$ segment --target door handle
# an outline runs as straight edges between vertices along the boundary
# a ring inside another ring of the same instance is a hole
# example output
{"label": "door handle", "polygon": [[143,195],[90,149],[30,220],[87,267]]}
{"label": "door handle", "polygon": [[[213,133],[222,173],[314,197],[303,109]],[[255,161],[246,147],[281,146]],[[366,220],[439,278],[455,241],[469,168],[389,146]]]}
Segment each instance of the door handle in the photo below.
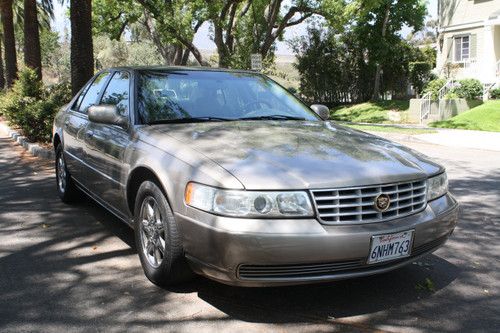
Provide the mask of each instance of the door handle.
{"label": "door handle", "polygon": [[64,121],[64,125],[67,125],[65,126],[69,125],[70,122],[69,119],[67,119]]}

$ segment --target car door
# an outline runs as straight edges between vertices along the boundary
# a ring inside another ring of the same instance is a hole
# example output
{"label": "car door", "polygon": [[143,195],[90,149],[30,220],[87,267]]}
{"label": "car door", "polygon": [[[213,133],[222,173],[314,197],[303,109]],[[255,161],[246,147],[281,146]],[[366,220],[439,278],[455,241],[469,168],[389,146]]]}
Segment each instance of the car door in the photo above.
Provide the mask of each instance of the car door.
{"label": "car door", "polygon": [[109,73],[101,73],[93,78],[82,91],[68,111],[64,120],[63,132],[64,140],[64,149],[66,162],[69,170],[73,178],[81,184],[85,186],[86,182],[86,155],[84,137],[85,130],[88,123],[87,110],[89,106],[95,104],[104,84],[109,76]]}
{"label": "car door", "polygon": [[[124,164],[124,154],[128,145],[130,144],[130,135],[127,128],[116,125],[102,124],[93,122],[89,122],[87,126],[85,138],[86,148],[89,156],[88,161],[91,167],[88,177],[90,191],[96,195],[103,201],[121,215],[127,210],[125,194],[125,182],[128,166]],[[122,116],[130,119],[130,95],[131,85],[130,74],[126,71],[115,71],[103,93],[99,104],[104,105],[115,105]]]}

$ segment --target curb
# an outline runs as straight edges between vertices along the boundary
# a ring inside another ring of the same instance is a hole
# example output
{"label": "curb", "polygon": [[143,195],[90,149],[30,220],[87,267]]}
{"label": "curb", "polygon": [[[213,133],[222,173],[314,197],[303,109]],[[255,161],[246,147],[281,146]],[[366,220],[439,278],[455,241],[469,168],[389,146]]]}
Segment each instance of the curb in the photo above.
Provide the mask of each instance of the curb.
{"label": "curb", "polygon": [[419,143],[423,143],[432,144],[432,143],[426,141],[418,138],[417,135],[411,135],[395,133],[389,133],[370,131],[364,131],[366,132],[376,136],[378,136],[391,141],[403,141]]}
{"label": "curb", "polygon": [[417,124],[388,124],[376,123],[356,122],[347,122],[349,121],[341,122],[336,122],[340,124],[346,123],[344,124],[361,125],[371,126],[386,127],[395,127],[405,129],[417,129],[437,131],[442,130],[441,128],[437,128],[419,125]]}
{"label": "curb", "polygon": [[17,131],[13,130],[4,122],[0,120],[0,129],[7,134],[7,136],[20,145],[32,155],[36,157],[47,159],[54,159],[55,155],[53,150],[41,147],[41,146],[35,143],[30,142],[23,136]]}

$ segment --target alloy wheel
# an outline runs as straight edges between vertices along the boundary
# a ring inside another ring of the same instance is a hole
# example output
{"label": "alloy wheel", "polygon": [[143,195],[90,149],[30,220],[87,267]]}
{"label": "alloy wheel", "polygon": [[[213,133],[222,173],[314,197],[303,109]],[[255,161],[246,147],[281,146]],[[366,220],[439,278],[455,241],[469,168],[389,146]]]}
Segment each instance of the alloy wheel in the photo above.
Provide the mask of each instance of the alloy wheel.
{"label": "alloy wheel", "polygon": [[164,224],[159,210],[159,206],[156,200],[152,196],[148,196],[142,202],[140,215],[141,219],[140,230],[140,235],[142,250],[148,262],[152,267],[156,268],[160,266],[165,256],[165,241],[166,237]]}
{"label": "alloy wheel", "polygon": [[59,189],[61,193],[64,193],[66,188],[66,168],[64,159],[62,155],[63,154],[60,154],[57,160],[57,181]]}

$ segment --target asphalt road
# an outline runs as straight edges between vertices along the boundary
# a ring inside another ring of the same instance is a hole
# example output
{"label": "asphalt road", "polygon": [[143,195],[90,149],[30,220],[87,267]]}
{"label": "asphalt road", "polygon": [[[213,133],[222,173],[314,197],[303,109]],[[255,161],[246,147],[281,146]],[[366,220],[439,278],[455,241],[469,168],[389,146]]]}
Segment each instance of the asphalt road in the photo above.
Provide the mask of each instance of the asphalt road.
{"label": "asphalt road", "polygon": [[94,203],[85,200],[71,207],[62,203],[56,197],[54,176],[51,163],[30,157],[6,138],[0,136],[0,332],[63,332],[96,331],[110,332],[135,331],[215,332],[226,331],[263,332],[315,332],[322,331],[363,332],[382,331],[401,332],[500,332],[500,299],[499,294],[500,260],[500,152],[458,149],[412,142],[407,145],[435,158],[447,167],[452,191],[462,204],[461,219],[452,239],[442,248],[422,261],[383,275],[325,284],[294,287],[251,289],[230,287],[200,278],[186,285],[163,290],[151,284],[144,276],[133,243],[132,231]]}

